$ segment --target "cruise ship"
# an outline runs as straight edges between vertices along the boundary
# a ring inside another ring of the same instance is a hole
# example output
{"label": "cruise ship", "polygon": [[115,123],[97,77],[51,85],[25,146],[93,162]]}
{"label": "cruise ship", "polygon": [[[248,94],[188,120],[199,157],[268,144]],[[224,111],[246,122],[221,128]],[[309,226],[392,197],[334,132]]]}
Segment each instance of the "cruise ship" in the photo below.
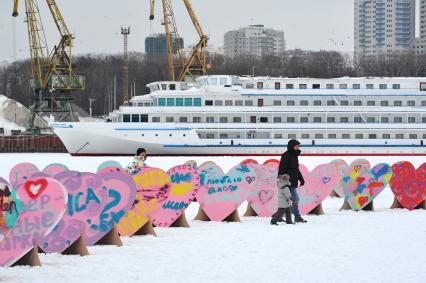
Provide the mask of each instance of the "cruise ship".
{"label": "cruise ship", "polygon": [[51,123],[52,128],[72,155],[133,155],[137,148],[144,147],[151,156],[216,156],[227,155],[244,156],[279,155],[285,150],[288,140],[296,138],[302,143],[304,155],[323,156],[426,155],[426,78],[390,78],[374,77],[352,78],[348,77],[328,79],[272,77],[246,77],[214,75],[199,77],[194,83],[165,81],[148,84],[149,94],[133,97],[128,106],[123,106],[111,113],[104,122]]}

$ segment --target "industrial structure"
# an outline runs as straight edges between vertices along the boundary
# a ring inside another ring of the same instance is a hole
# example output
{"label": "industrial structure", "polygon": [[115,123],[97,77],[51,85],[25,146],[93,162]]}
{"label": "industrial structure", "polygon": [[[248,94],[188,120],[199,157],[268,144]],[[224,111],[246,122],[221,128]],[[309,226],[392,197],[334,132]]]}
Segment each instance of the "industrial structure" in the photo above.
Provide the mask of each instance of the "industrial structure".
{"label": "industrial structure", "polygon": [[129,97],[128,93],[129,93],[128,89],[129,81],[129,68],[128,47],[128,37],[130,34],[130,27],[126,28],[121,27],[121,33],[123,36],[124,41],[123,62],[123,96],[124,104],[126,107],[129,103]]}
{"label": "industrial structure", "polygon": [[[85,89],[85,80],[84,76],[74,74],[72,66],[72,46],[74,38],[67,25],[55,1],[56,0],[46,0],[46,3],[60,36],[60,41],[50,50],[46,38],[37,0],[25,0],[25,7],[26,20],[29,42],[31,69],[31,87],[33,90],[33,113],[30,119],[28,129],[32,132],[40,132],[34,125],[34,120],[36,115],[42,116],[54,116],[56,120],[63,121],[76,121],[77,117],[74,114],[71,103],[72,99],[71,92]],[[18,17],[18,0],[14,0],[13,16]]]}

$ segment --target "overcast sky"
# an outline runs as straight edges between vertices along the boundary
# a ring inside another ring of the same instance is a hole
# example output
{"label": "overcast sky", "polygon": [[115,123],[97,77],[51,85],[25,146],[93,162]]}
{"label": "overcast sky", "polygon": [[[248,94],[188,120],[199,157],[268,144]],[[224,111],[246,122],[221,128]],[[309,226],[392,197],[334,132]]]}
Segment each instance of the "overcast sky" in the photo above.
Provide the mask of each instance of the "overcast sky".
{"label": "overcast sky", "polygon": [[[196,0],[191,0],[204,30],[210,37],[210,45],[215,48],[223,46],[223,36],[226,31],[253,24],[260,24],[284,31],[288,49],[300,48],[313,50],[328,49],[349,52],[353,51],[353,0]],[[163,32],[160,20],[161,16],[161,0],[157,0],[157,19],[151,25],[148,19],[149,13],[149,0],[66,0],[56,0],[69,27],[76,36],[74,54],[101,53],[116,53],[122,51],[122,41],[120,33],[120,26],[131,26],[131,34],[129,40],[129,49],[133,51],[144,52],[144,39],[151,33]],[[0,2],[0,61],[11,61],[15,58],[19,59],[28,57],[27,36],[24,20],[24,1],[21,0],[20,15],[17,19],[11,17],[12,7],[12,0]],[[181,35],[185,40],[185,45],[193,43],[198,39],[180,0],[175,0],[176,17]],[[60,42],[49,15],[45,1],[39,0],[41,10],[48,40],[51,45]]]}

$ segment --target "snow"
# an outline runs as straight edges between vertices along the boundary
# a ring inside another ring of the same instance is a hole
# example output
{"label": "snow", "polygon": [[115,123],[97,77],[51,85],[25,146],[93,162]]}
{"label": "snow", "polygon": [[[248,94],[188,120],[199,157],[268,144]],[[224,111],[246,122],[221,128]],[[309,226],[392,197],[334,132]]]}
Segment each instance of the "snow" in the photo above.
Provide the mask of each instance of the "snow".
{"label": "snow", "polygon": [[[0,282],[57,282],[59,278],[61,283],[74,282],[220,282],[424,282],[424,257],[426,250],[424,239],[426,232],[426,211],[389,210],[394,196],[388,187],[374,202],[375,212],[338,211],[344,201],[329,197],[323,204],[326,216],[307,216],[308,224],[269,226],[270,219],[241,217],[242,223],[216,223],[193,221],[199,207],[195,202],[186,211],[191,228],[156,229],[158,236],[123,238],[124,247],[89,247],[90,256],[84,257],[55,255],[40,255],[44,267],[38,268],[21,267],[13,268],[0,268]],[[61,154],[2,154],[2,162],[0,166],[0,176],[8,179],[8,169],[18,161],[31,161],[41,168],[50,163],[61,162],[73,169],[94,171],[99,163],[110,158],[76,158]],[[157,158],[148,158],[148,164],[166,169],[184,162],[192,158]],[[409,160],[418,167],[424,161],[424,157],[402,157],[380,158],[367,158],[373,163]],[[219,158],[210,158],[227,170],[243,158]],[[303,157],[301,161],[311,169],[317,164],[327,162],[334,158],[323,158]],[[132,159],[127,157],[114,158],[125,166]],[[244,213],[247,204],[240,206],[240,216]],[[200,163],[209,158],[193,158]],[[269,158],[255,158],[262,162]]]}
{"label": "snow", "polygon": [[21,108],[23,107],[22,104],[15,102],[7,97],[3,95],[0,94],[0,128],[4,128],[5,134],[5,135],[9,135],[11,134],[11,130],[21,130],[21,131],[25,130],[25,128],[21,126],[20,126],[6,118],[5,117],[4,113],[8,106],[10,102],[16,103],[17,106]]}

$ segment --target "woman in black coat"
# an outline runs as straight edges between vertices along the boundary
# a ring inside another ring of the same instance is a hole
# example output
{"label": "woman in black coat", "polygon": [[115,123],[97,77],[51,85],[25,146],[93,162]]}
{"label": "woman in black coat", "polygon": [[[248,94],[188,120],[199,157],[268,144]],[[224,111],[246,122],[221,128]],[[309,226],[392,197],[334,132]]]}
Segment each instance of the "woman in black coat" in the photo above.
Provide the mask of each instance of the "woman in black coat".
{"label": "woman in black coat", "polygon": [[305,182],[303,177],[299,169],[299,162],[298,157],[301,153],[300,146],[300,142],[294,139],[288,142],[287,150],[281,157],[278,175],[288,174],[290,177],[290,182],[291,184],[290,189],[292,200],[292,211],[295,217],[295,222],[302,223],[308,222],[302,218],[300,214],[298,206],[299,200],[299,196],[297,192],[298,185],[300,181],[300,186],[303,186]]}

